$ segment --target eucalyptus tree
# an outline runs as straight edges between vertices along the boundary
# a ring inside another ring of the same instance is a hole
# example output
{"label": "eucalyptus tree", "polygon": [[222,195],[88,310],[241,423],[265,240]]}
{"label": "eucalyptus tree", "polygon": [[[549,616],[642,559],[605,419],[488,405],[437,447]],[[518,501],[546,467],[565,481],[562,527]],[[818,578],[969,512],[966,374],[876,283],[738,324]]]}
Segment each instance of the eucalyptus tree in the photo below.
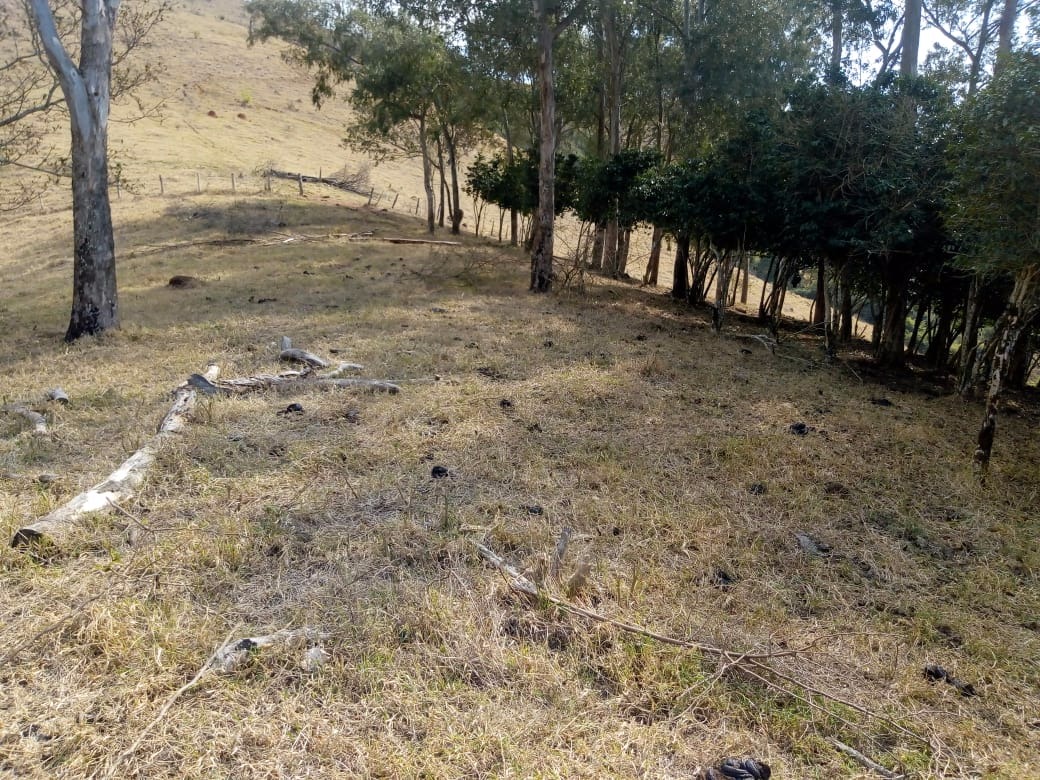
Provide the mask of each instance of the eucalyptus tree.
{"label": "eucalyptus tree", "polygon": [[452,230],[458,233],[461,217],[458,200],[458,141],[468,127],[469,109],[463,105],[466,91],[464,60],[447,43],[444,28],[436,13],[423,6],[409,5],[386,7],[377,2],[344,4],[311,0],[253,0],[246,5],[250,15],[250,43],[276,38],[291,44],[285,57],[314,70],[315,82],[311,95],[317,106],[334,95],[339,84],[350,84],[349,102],[357,109],[355,120],[346,128],[346,140],[352,147],[383,159],[403,156],[421,159],[428,231],[435,231],[434,165],[431,144],[439,136],[448,148],[452,182]]}
{"label": "eucalyptus tree", "polygon": [[[437,98],[449,78],[449,56],[442,39],[436,34],[421,29],[406,19],[370,18],[361,51],[362,65],[354,71],[350,102],[357,111],[356,118],[347,129],[347,141],[353,147],[381,157],[390,157],[400,153],[419,157],[422,166],[428,232],[435,231],[435,202],[431,142],[439,121],[447,122],[443,109],[444,97]],[[457,208],[452,216],[454,232],[458,232]],[[457,158],[453,148],[452,163]]]}
{"label": "eucalyptus tree", "polygon": [[[108,124],[112,94],[127,90],[149,77],[148,68],[127,72],[122,83],[113,80],[113,66],[119,64],[161,20],[168,6],[164,3],[145,7],[119,21],[120,0],[84,0],[76,5],[55,4],[45,0],[28,0],[27,5],[34,31],[35,55],[46,59],[60,91],[71,129],[70,166],[73,208],[73,296],[70,320],[65,336],[66,342],[119,327],[114,236],[109,195]],[[46,86],[41,96],[32,95],[41,111],[53,106],[56,90]],[[15,120],[27,116],[25,106],[15,113]],[[78,46],[73,41],[73,30],[79,33]]]}
{"label": "eucalyptus tree", "polygon": [[998,38],[999,16],[996,0],[931,0],[924,5],[925,17],[930,26],[942,35],[943,40],[929,56],[926,66],[931,72],[945,72],[969,98],[976,93],[983,81],[987,67],[991,67],[995,52],[994,41]]}

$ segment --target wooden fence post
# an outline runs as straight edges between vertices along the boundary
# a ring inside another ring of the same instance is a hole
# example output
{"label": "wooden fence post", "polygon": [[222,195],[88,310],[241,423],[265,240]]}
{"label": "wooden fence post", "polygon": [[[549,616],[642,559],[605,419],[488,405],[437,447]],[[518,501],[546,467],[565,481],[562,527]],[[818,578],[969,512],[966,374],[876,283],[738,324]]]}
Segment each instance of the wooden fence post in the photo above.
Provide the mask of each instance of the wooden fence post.
{"label": "wooden fence post", "polygon": [[399,192],[395,194],[394,200],[392,205],[391,208],[392,209],[396,208],[396,204],[398,200],[399,196]]}
{"label": "wooden fence post", "polygon": [[303,183],[303,179],[302,172],[298,174],[298,181],[299,193],[301,196],[304,194]]}
{"label": "wooden fence post", "polygon": [[235,174],[233,172],[231,175],[231,183],[232,193],[235,194],[236,192]]}
{"label": "wooden fence post", "polygon": [[196,174],[196,180],[197,194],[201,194],[201,186],[200,175],[197,171]]}
{"label": "wooden fence post", "polygon": [[160,194],[164,196],[164,183],[162,175],[159,176],[160,190]]}

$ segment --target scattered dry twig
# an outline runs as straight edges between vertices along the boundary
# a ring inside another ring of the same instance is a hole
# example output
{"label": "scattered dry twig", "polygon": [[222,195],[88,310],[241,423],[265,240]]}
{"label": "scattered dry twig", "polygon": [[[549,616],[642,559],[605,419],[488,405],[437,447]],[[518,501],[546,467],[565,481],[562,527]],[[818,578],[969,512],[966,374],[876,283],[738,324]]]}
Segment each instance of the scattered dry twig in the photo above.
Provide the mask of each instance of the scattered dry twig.
{"label": "scattered dry twig", "polygon": [[107,780],[116,777],[116,773],[123,761],[134,754],[150,731],[162,720],[179,697],[200,683],[204,678],[214,667],[214,663],[220,652],[228,643],[240,626],[236,625],[189,682],[177,689],[166,701],[155,717],[138,735],[130,746],[115,757],[105,769],[94,776]]}
{"label": "scattered dry twig", "polygon": [[[719,657],[725,664],[726,669],[737,667],[773,690],[796,698],[809,706],[837,719],[854,729],[861,730],[859,726],[810,698],[814,696],[847,707],[869,718],[883,722],[907,736],[931,748],[931,742],[887,717],[820,689],[802,680],[777,670],[769,661],[784,657],[798,656],[806,652],[807,648],[761,653],[739,652],[691,640],[687,640],[658,633],[640,626],[617,620],[580,606],[543,590],[482,543],[470,539],[470,543],[494,566],[505,576],[510,588],[531,597],[551,603],[567,612],[669,645],[680,647]],[[775,677],[807,692],[810,696],[804,696],[776,681]],[[819,643],[818,638],[809,647]]]}
{"label": "scattered dry twig", "polygon": [[879,764],[850,746],[834,738],[829,738],[830,743],[835,746],[838,750],[852,758],[866,768],[889,780],[901,780],[905,775],[894,772]]}

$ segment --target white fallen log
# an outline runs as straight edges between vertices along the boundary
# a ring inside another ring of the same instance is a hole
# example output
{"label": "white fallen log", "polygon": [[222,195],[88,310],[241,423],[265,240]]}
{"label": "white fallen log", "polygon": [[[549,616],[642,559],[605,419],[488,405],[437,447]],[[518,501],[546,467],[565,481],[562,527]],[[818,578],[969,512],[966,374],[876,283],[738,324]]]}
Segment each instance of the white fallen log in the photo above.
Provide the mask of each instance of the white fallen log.
{"label": "white fallen log", "polygon": [[33,424],[33,433],[39,435],[48,435],[48,427],[45,417],[37,412],[21,404],[14,403],[5,405],[0,407],[0,411],[9,414],[23,417]]}
{"label": "white fallen log", "polygon": [[[186,382],[174,391],[174,403],[160,422],[155,435],[128,458],[102,482],[74,497],[69,501],[33,523],[18,529],[11,540],[11,547],[55,546],[76,523],[90,514],[108,509],[112,503],[122,502],[131,497],[144,480],[163,443],[170,435],[182,430],[196,402],[196,388]],[[216,380],[220,368],[211,364],[204,376],[208,381]]]}
{"label": "white fallen log", "polygon": [[47,400],[56,402],[67,406],[70,402],[69,397],[61,387],[56,387],[47,391],[46,396]]}

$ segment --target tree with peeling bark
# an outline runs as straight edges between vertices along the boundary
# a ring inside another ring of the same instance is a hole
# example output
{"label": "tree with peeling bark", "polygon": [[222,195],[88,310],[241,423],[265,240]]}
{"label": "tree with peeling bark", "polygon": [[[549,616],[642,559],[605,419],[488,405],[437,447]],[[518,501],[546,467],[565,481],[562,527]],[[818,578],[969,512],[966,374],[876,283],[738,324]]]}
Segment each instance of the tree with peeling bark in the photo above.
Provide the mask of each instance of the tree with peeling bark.
{"label": "tree with peeling bark", "polygon": [[72,313],[65,339],[69,341],[109,330],[119,326],[114,238],[108,187],[108,124],[111,94],[113,42],[120,0],[85,0],[82,5],[79,63],[75,63],[59,34],[54,14],[47,0],[28,0],[46,57],[58,79],[70,116],[72,141],[71,148],[74,237],[74,272]]}

